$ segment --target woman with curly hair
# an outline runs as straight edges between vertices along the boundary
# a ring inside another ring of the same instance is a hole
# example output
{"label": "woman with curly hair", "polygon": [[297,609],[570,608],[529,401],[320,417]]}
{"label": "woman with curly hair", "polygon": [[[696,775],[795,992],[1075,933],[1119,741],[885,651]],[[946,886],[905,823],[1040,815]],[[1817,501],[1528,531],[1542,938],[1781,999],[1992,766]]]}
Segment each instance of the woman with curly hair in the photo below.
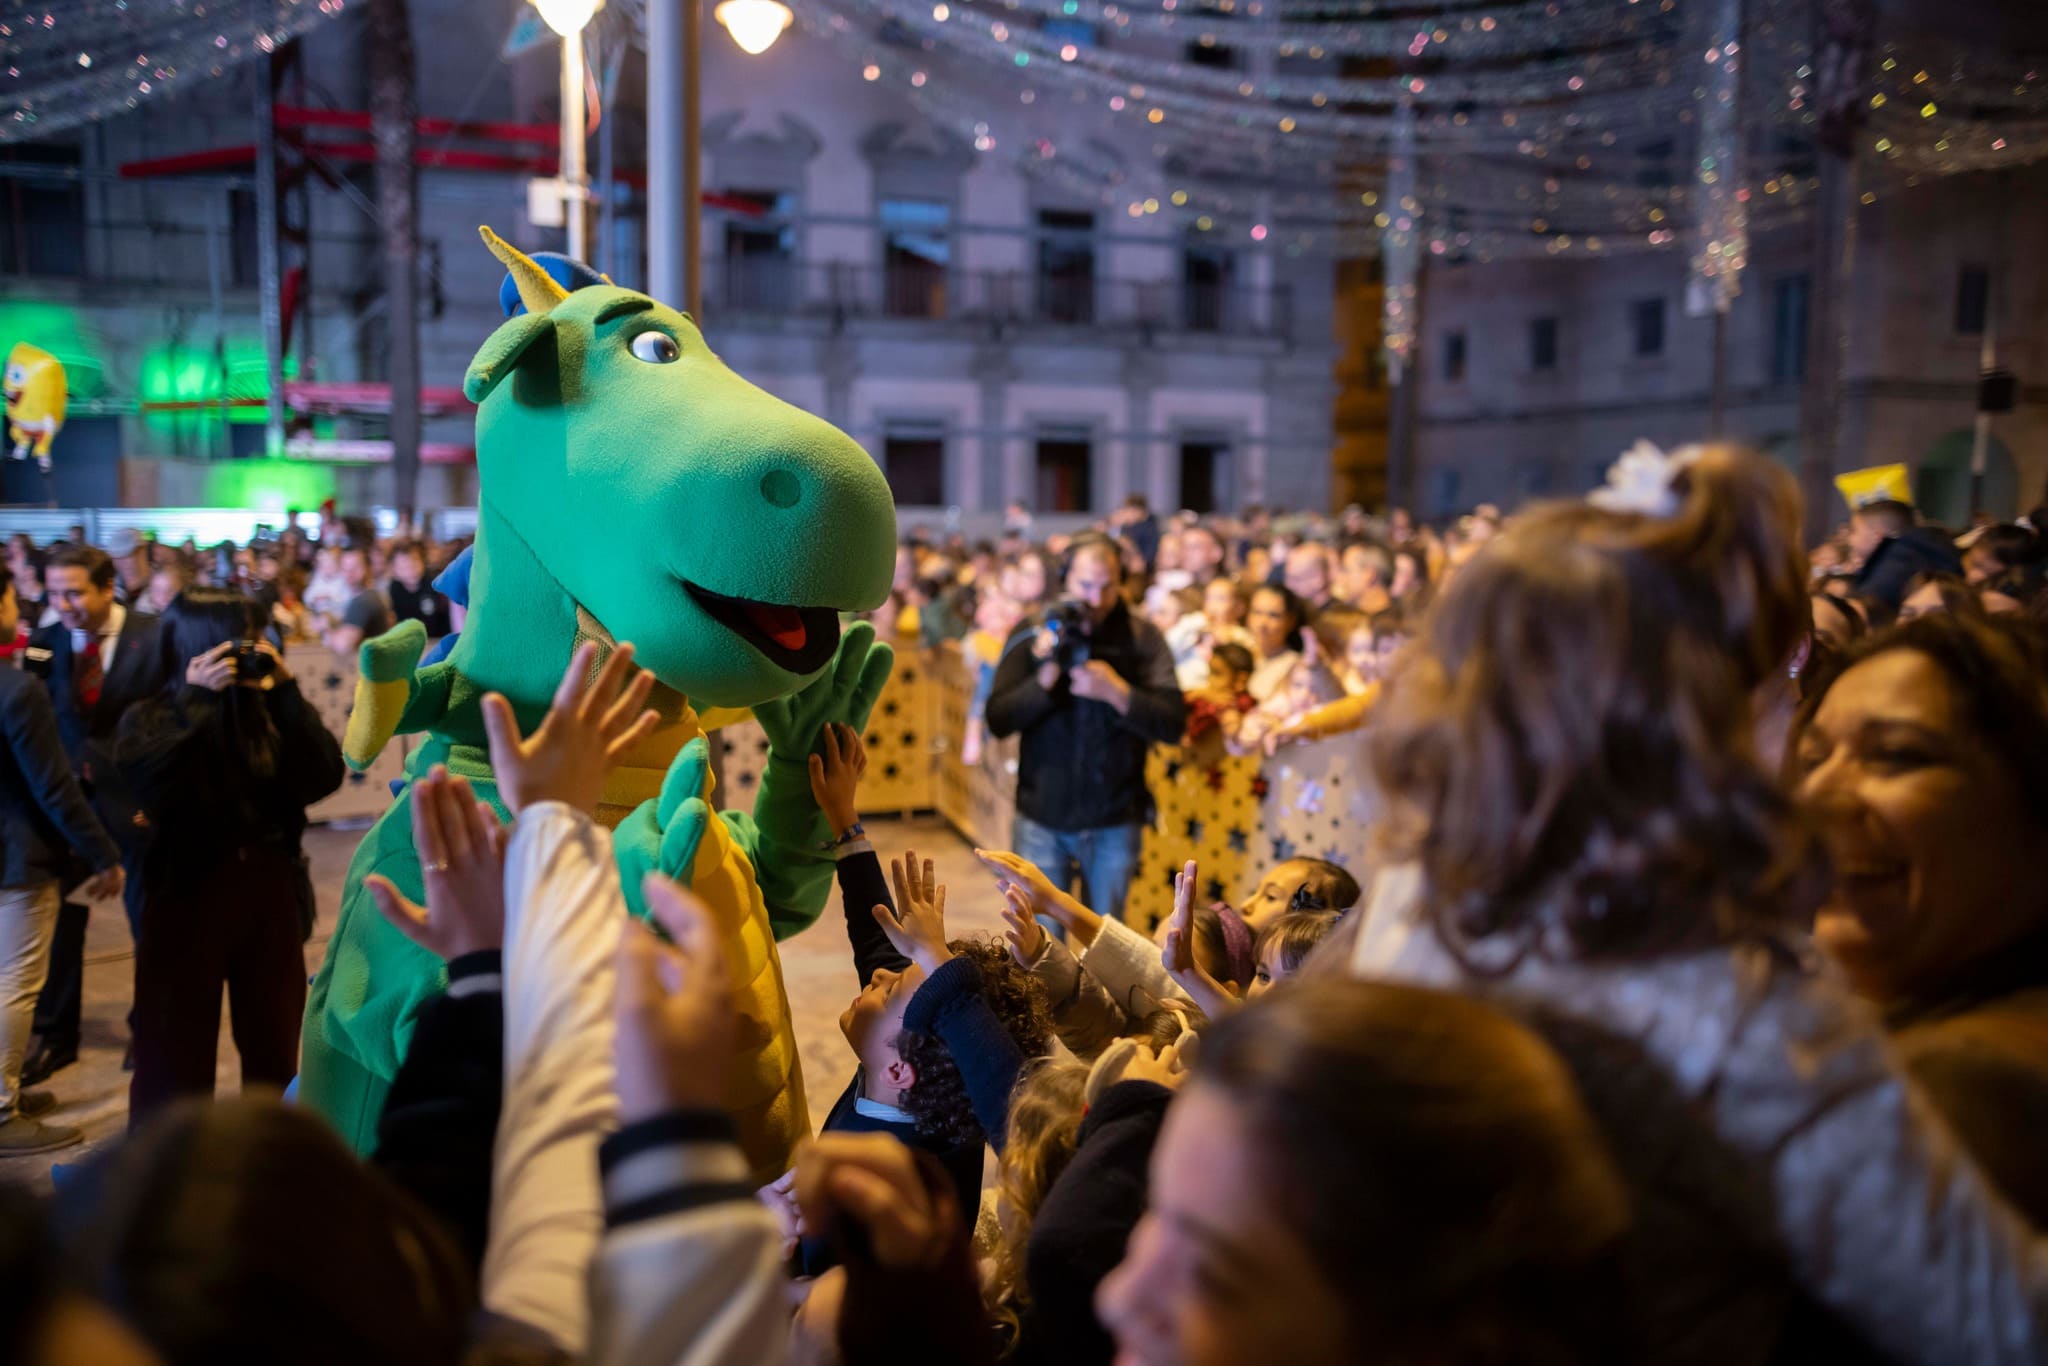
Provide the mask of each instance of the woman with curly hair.
{"label": "woman with curly hair", "polygon": [[1527,511],[1464,568],[1437,603],[1407,667],[1395,677],[1371,742],[1387,807],[1382,870],[1350,961],[1355,974],[1455,988],[1512,1003],[1560,1048],[1610,1135],[1640,1213],[1624,1265],[1634,1282],[1618,1302],[1635,1360],[1852,1359],[1874,1347],[1906,1361],[2040,1361],[2048,1335],[2048,1258],[1890,1063],[1881,1038],[1835,979],[1809,973],[1804,935],[1822,882],[1820,850],[1758,758],[1753,695],[1786,670],[1811,625],[1796,487],[1772,462],[1739,449],[1709,448],[1668,459],[1648,495],[1620,505],[1556,504]]}

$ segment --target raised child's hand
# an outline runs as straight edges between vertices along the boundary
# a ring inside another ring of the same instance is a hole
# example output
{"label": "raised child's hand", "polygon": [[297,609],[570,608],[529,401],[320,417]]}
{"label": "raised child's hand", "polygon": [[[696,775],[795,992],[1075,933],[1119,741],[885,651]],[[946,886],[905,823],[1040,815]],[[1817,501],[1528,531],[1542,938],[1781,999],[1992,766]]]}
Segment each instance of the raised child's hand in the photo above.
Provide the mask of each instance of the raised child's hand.
{"label": "raised child's hand", "polygon": [[509,700],[497,693],[488,694],[481,703],[492,763],[501,798],[515,816],[535,802],[559,801],[587,814],[594,813],[607,775],[628,751],[653,731],[661,718],[645,706],[655,680],[650,672],[633,670],[633,646],[620,644],[588,687],[583,682],[596,658],[596,645],[587,643],[577,649],[561,681],[549,712],[531,737],[522,737]]}
{"label": "raised child's hand", "polygon": [[867,765],[867,756],[859,731],[842,722],[831,722],[822,727],[819,738],[820,752],[808,756],[811,790],[834,835],[842,835],[858,821],[857,788]]}
{"label": "raised child's hand", "polygon": [[913,851],[906,851],[905,858],[890,861],[897,902],[895,910],[879,903],[873,909],[874,916],[897,951],[914,961],[928,976],[953,955],[947,943],[944,924],[945,886],[936,882],[934,864],[928,858],[920,863]]}

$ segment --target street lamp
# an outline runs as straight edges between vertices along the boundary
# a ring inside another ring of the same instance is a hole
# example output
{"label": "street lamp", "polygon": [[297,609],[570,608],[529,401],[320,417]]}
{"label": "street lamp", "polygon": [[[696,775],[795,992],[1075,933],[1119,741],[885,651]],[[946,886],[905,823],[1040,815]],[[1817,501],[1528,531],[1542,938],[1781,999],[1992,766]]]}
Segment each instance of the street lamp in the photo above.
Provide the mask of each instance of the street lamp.
{"label": "street lamp", "polygon": [[531,0],[545,22],[561,37],[560,101],[561,115],[559,177],[567,228],[567,254],[572,260],[585,261],[589,259],[585,144],[587,140],[582,32],[604,0]]}
{"label": "street lamp", "polygon": [[748,55],[760,55],[766,51],[792,22],[793,16],[789,7],[776,0],[724,0],[714,9],[714,18],[726,28],[737,45]]}

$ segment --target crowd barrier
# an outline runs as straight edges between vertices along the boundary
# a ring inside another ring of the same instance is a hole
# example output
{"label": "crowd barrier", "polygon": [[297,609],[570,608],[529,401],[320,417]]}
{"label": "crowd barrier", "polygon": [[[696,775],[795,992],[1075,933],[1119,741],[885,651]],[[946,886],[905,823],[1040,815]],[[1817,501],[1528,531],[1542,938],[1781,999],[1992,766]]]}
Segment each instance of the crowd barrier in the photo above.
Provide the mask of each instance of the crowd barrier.
{"label": "crowd barrier", "polygon": [[[1156,747],[1148,758],[1147,779],[1158,814],[1144,835],[1125,917],[1147,929],[1171,910],[1173,875],[1191,857],[1199,863],[1205,898],[1240,900],[1261,871],[1292,856],[1324,857],[1364,876],[1365,833],[1378,811],[1358,735],[1347,735],[1287,748],[1271,759],[1227,757],[1211,765],[1198,764],[1177,747]],[[926,651],[913,640],[896,642],[896,666],[872,713],[864,739],[870,756],[861,794],[862,811],[874,817],[934,811],[977,847],[1008,848],[1011,842],[1018,745],[1016,739],[984,742],[970,764],[966,744],[975,679],[957,644]],[[414,741],[399,736],[364,774],[351,772],[340,790],[308,811],[314,822],[374,819],[388,805]],[[356,666],[318,645],[289,648],[287,659],[305,694],[337,737],[343,733],[353,696]],[[720,806],[750,811],[769,747],[758,723],[748,720],[718,731],[722,765]]]}

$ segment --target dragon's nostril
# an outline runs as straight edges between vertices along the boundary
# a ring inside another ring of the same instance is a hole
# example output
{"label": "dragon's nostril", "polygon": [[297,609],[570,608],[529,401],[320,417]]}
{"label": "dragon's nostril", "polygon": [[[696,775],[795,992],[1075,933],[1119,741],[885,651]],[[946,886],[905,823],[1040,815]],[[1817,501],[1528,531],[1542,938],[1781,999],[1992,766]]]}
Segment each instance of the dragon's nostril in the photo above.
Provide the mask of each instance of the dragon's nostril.
{"label": "dragon's nostril", "polygon": [[799,482],[794,475],[785,470],[775,470],[763,476],[760,485],[763,497],[774,506],[782,508],[792,507],[799,501],[801,490]]}

